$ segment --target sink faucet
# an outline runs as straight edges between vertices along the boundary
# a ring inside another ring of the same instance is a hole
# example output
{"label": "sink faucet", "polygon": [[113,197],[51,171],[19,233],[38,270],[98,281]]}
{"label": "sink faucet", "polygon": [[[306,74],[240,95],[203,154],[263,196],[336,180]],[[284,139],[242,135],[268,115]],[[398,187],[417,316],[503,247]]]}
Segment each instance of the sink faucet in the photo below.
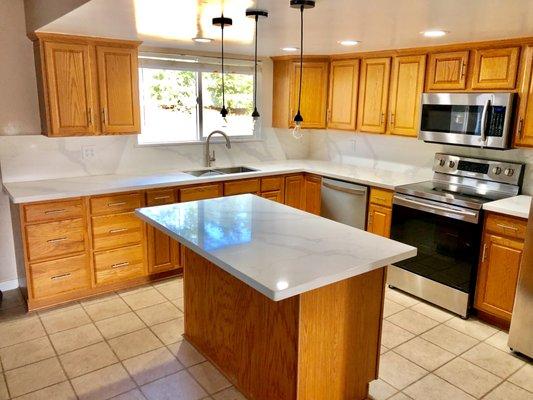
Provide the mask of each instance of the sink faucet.
{"label": "sink faucet", "polygon": [[226,133],[220,130],[213,130],[208,136],[206,140],[206,167],[211,167],[211,163],[215,161],[216,160],[215,156],[215,152],[214,149],[211,156],[210,151],[210,141],[211,137],[215,134],[219,134],[223,136],[226,140],[226,148],[230,150],[231,146],[230,140]]}

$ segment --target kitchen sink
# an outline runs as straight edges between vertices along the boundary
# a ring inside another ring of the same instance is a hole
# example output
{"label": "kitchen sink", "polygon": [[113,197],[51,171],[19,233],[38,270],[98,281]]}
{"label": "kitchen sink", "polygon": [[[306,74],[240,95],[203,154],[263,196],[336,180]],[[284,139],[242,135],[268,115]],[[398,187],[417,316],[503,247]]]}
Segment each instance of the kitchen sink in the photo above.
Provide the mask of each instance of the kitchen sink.
{"label": "kitchen sink", "polygon": [[257,169],[247,168],[249,167],[238,166],[238,167],[218,168],[214,170],[225,174],[232,174],[239,173],[252,172],[257,171]]}
{"label": "kitchen sink", "polygon": [[198,177],[204,177],[221,175],[241,173],[258,171],[256,169],[240,166],[235,167],[222,168],[210,169],[199,170],[187,171],[183,171],[187,174],[192,175]]}

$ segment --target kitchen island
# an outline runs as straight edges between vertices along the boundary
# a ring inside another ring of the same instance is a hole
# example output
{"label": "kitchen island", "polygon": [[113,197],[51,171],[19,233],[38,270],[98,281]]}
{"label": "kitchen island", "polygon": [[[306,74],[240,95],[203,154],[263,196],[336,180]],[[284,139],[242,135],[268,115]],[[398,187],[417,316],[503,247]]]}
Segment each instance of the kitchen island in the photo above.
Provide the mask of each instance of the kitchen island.
{"label": "kitchen island", "polygon": [[380,344],[386,265],[415,256],[415,248],[341,224],[256,196],[242,195],[138,209],[136,215],[183,244],[185,338],[218,367],[225,376],[248,398],[257,400],[286,399],[312,400],[363,399],[367,398],[369,382],[377,378]]}

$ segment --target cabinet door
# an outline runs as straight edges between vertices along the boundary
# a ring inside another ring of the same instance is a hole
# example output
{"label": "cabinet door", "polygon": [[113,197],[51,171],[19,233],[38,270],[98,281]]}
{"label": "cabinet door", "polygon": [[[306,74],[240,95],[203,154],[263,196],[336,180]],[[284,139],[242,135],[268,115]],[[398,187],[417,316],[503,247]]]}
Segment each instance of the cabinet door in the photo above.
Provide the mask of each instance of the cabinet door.
{"label": "cabinet door", "polygon": [[370,59],[364,59],[361,64],[361,77],[359,93],[358,120],[359,131],[379,133],[385,133],[386,125],[386,117],[389,88],[390,70],[391,58],[372,58]]}
{"label": "cabinet door", "polygon": [[389,238],[390,234],[392,214],[392,209],[373,204],[370,204],[369,207],[367,229],[367,231],[381,236]]}
{"label": "cabinet door", "polygon": [[[302,124],[302,128],[326,128],[326,122],[327,93],[328,77],[328,62],[304,62],[303,67],[303,72],[301,102],[301,114],[304,120]],[[300,72],[300,63],[293,63],[292,68],[290,90],[290,107],[289,124],[293,127],[293,119],[297,112],[298,108],[298,99]]]}
{"label": "cabinet door", "polygon": [[102,132],[106,134],[129,133],[140,133],[139,91],[138,86],[138,53],[137,49],[96,46],[98,65],[98,70],[102,125]]}
{"label": "cabinet door", "polygon": [[[147,229],[148,251],[148,265],[149,273],[155,273],[175,269],[179,267],[179,243],[168,236],[159,230],[149,225]],[[147,194],[147,206],[154,206],[166,204],[171,204],[177,202],[177,198],[175,190],[171,189],[163,189],[165,190],[149,191]]]}
{"label": "cabinet door", "polygon": [[93,85],[91,73],[91,55],[89,45],[75,44],[44,42],[44,67],[47,83],[46,87],[48,102],[49,119],[50,119],[48,136],[64,136],[93,134],[97,131],[93,115],[94,111],[94,100]]}
{"label": "cabinet door", "polygon": [[520,89],[520,101],[517,126],[515,138],[515,146],[533,147],[533,47],[527,47],[524,59],[523,77]]}
{"label": "cabinet door", "polygon": [[283,192],[280,190],[273,190],[275,191],[262,192],[261,195],[264,198],[280,203],[284,204]]}
{"label": "cabinet door", "polygon": [[340,60],[331,62],[330,75],[328,115],[328,128],[337,129],[356,130],[356,115],[359,75],[359,60]]}
{"label": "cabinet door", "polygon": [[523,242],[518,240],[506,238],[501,236],[485,234],[482,248],[482,252],[477,281],[475,300],[476,308],[509,321],[511,318],[519,270],[521,260],[523,252]]}
{"label": "cabinet door", "polygon": [[486,49],[476,50],[474,53],[474,62],[472,84],[472,89],[515,89],[519,57],[519,47],[512,47],[514,48]]}
{"label": "cabinet door", "polygon": [[393,134],[416,137],[419,129],[421,94],[423,90],[425,73],[425,55],[419,56],[410,56],[394,57],[390,105],[389,131]]}
{"label": "cabinet door", "polygon": [[305,175],[305,211],[312,213],[316,215],[320,215],[321,211],[321,177],[313,175]]}
{"label": "cabinet door", "polygon": [[298,209],[304,209],[305,204],[305,200],[304,179],[303,175],[296,175],[292,176],[285,177],[285,204]]}
{"label": "cabinet door", "polygon": [[469,51],[459,51],[457,52],[451,52],[430,54],[429,59],[427,89],[430,90],[440,91],[447,90],[464,90],[466,87],[466,72],[468,64]]}

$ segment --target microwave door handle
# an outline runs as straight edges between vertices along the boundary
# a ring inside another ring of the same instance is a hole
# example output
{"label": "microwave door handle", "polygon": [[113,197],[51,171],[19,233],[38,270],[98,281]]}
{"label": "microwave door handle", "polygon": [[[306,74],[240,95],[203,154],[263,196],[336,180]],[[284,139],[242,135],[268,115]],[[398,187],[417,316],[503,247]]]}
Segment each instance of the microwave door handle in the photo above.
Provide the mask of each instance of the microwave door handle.
{"label": "microwave door handle", "polygon": [[484,106],[482,111],[480,132],[481,134],[481,141],[485,143],[487,139],[486,134],[487,124],[487,120],[488,110],[490,106],[490,99],[487,99]]}

